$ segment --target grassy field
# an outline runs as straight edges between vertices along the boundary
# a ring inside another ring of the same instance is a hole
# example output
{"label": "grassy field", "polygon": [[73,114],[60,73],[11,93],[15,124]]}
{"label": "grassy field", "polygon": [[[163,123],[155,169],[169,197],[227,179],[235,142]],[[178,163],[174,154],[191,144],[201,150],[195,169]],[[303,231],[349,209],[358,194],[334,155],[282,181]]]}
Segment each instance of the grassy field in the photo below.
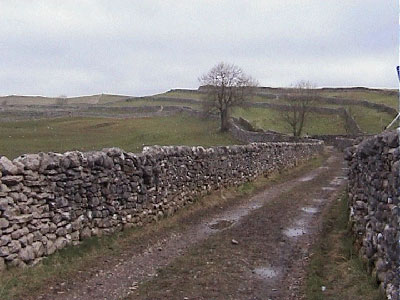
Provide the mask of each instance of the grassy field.
{"label": "grassy field", "polygon": [[31,121],[5,122],[1,123],[0,136],[0,154],[12,158],[25,153],[48,152],[46,151],[63,152],[73,150],[100,150],[105,147],[120,147],[126,151],[137,152],[141,151],[143,146],[148,145],[201,145],[205,146],[224,145],[239,143],[227,134],[218,133],[218,121],[202,120],[187,116],[166,117],[131,119],[89,118],[66,118]]}
{"label": "grassy field", "polygon": [[201,100],[204,98],[204,94],[198,93],[194,90],[182,91],[176,91],[172,90],[164,93],[158,94],[151,96],[154,98],[164,97],[183,98],[194,99]]}
{"label": "grassy field", "polygon": [[15,95],[3,97],[0,97],[0,104],[3,105],[3,103],[9,105],[61,105],[66,104],[70,105],[79,104],[103,104],[115,102],[123,100],[129,98],[129,96],[120,95],[98,94],[99,95],[94,95],[64,98],[62,97],[53,97],[31,96],[19,96]]}
{"label": "grassy field", "polygon": [[[398,95],[391,95],[384,91],[364,91],[350,90],[348,91],[326,91],[320,92],[320,96],[342,98],[346,99],[365,100],[375,103],[385,104],[394,108],[398,109]],[[201,100],[205,96],[200,93],[196,93],[196,91],[170,91],[152,96],[155,97],[171,97],[182,98],[197,99]],[[255,96],[250,100],[253,102],[265,102],[282,103],[286,103],[286,101],[279,99],[271,99],[267,97],[259,96]]]}
{"label": "grassy field", "polygon": [[[234,110],[233,115],[238,117],[240,116],[248,120],[258,128],[267,129],[290,134],[291,132],[290,128],[285,124],[280,115],[279,111],[273,109],[259,108],[238,108]],[[344,123],[343,119],[336,115],[325,115],[310,113],[309,119],[306,123],[303,132],[304,134],[308,133],[309,135],[320,134],[345,134]]]}
{"label": "grassy field", "polygon": [[[249,120],[257,127],[264,129],[268,129],[291,134],[290,129],[279,117],[279,113],[273,109],[237,108],[234,112],[234,116],[238,117],[240,116]],[[348,110],[364,132],[370,134],[380,133],[387,124],[394,118],[389,114],[372,109],[360,106],[344,106]],[[305,126],[304,133],[313,134],[346,134],[343,121],[338,116],[325,115],[313,113],[310,119]],[[347,98],[351,99],[366,100],[378,103],[383,103],[396,108],[397,106],[397,96],[389,95],[385,92],[369,91],[326,91],[322,93],[323,96]],[[171,91],[166,93],[157,95],[159,97],[166,96],[171,97],[201,99],[202,94],[198,94],[188,91]],[[270,99],[266,97],[259,96],[255,96],[250,100],[253,102],[265,102],[283,104],[289,103],[283,99]],[[343,106],[339,105],[322,103],[317,105],[321,107],[338,108]],[[191,106],[195,108],[201,108],[198,106]],[[170,105],[174,105],[172,101]]]}
{"label": "grassy field", "polygon": [[328,91],[322,93],[323,96],[332,97],[344,98],[360,100],[366,100],[371,102],[385,104],[398,110],[398,95],[388,95],[383,92],[371,91],[344,91],[332,92]]}
{"label": "grassy field", "polygon": [[[0,153],[11,158],[24,153],[44,151],[53,151],[62,152],[75,149],[82,150],[93,150],[105,147],[117,146],[129,151],[140,151],[143,145],[159,144],[164,145],[171,144],[202,145],[206,146],[237,143],[228,134],[222,135],[218,133],[219,121],[205,121],[182,116],[173,117],[165,117],[133,119],[89,118],[68,118],[33,121],[3,122],[0,129]],[[188,106],[197,109],[201,109],[200,105],[191,103],[183,103],[171,100],[157,100],[157,97],[167,96],[169,97],[201,99],[204,95],[191,91],[172,91],[156,95],[150,101],[146,98],[132,101],[126,100],[126,96],[98,95],[73,98],[69,101],[94,101],[111,107],[109,112],[117,116],[125,112],[121,107],[133,106],[158,105]],[[277,110],[262,108],[236,108],[232,114],[237,117],[244,117],[259,128],[291,134],[291,130],[284,122]],[[359,106],[345,106],[365,133],[379,133],[392,120],[393,116],[371,109]],[[342,118],[335,115],[326,115],[311,113],[302,134],[346,134]],[[395,104],[397,97],[374,91],[343,91],[341,92],[324,92],[325,95],[358,99],[367,99],[378,103]],[[252,101],[257,102],[268,101],[276,103],[285,103],[279,99],[270,99],[256,95]],[[27,98],[33,101],[48,101],[48,99],[36,98]],[[336,108],[341,106],[336,105],[323,104],[320,106]],[[15,112],[15,119],[24,118]]]}
{"label": "grassy field", "polygon": [[[154,98],[166,97],[177,98],[202,100],[207,96],[204,94],[198,93],[194,91],[170,91],[152,96]],[[258,96],[253,96],[250,100],[250,102],[263,102],[274,103],[278,103],[277,100],[268,98],[268,97],[259,96],[257,95]],[[285,103],[285,101],[283,100],[278,100],[280,104],[280,102]]]}
{"label": "grassy field", "polygon": [[353,117],[359,126],[365,133],[374,134],[379,133],[383,131],[385,126],[386,126],[393,120],[394,116],[384,112],[377,112],[376,110],[364,107],[358,106],[351,106],[347,108],[349,112]]}
{"label": "grassy field", "polygon": [[115,102],[114,102],[107,104],[107,106],[118,107],[128,107],[149,106],[161,106],[159,105],[168,106],[185,106],[194,108],[199,109],[200,105],[193,103],[184,103],[176,101],[162,100],[157,100],[157,98],[150,98],[148,99],[142,99],[126,100]]}

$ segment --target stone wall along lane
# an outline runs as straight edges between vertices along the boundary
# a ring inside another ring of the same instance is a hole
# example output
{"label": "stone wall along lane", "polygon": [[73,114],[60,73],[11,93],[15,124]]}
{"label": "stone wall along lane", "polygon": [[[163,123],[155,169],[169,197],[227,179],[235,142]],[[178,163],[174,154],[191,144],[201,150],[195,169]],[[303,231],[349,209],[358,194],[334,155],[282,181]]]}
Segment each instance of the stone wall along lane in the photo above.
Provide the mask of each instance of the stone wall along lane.
{"label": "stone wall along lane", "polygon": [[395,131],[366,139],[358,145],[346,150],[346,156],[349,166],[349,195],[352,227],[362,256],[367,261],[373,276],[377,279],[389,299],[399,300],[400,258],[399,244],[400,238],[400,213],[399,209],[400,189],[400,161],[399,138]]}
{"label": "stone wall along lane", "polygon": [[251,180],[260,175],[296,165],[298,161],[309,157],[322,149],[323,142],[309,143],[260,143],[237,146],[205,148],[201,147],[149,147],[139,154],[128,153],[118,148],[112,148],[94,152],[43,153],[23,155],[11,161],[5,157],[0,157],[0,268],[7,266],[23,266],[37,263],[44,257],[68,245],[75,245],[85,238],[113,232],[127,227],[140,226],[172,214],[177,210],[211,190],[239,184]]}

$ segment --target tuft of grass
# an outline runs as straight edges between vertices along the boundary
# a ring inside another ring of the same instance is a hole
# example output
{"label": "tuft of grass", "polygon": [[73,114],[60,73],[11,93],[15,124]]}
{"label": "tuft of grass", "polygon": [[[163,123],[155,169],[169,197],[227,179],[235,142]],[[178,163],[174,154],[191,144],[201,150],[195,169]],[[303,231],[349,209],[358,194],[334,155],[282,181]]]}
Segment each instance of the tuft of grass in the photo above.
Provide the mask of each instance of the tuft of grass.
{"label": "tuft of grass", "polygon": [[[78,269],[84,269],[90,266],[93,260],[100,259],[105,256],[115,255],[120,252],[121,248],[119,241],[123,235],[128,234],[121,232],[113,235],[101,237],[92,237],[85,240],[78,246],[69,246],[56,252],[52,255],[43,259],[39,265],[25,269],[13,268],[2,274],[0,278],[0,299],[18,299],[30,291],[34,291],[39,287],[47,284],[52,285],[57,280],[61,282],[68,279],[68,276]],[[129,234],[133,234],[133,229]],[[88,261],[88,255],[90,255],[90,259]]]}
{"label": "tuft of grass", "polygon": [[[353,238],[350,232],[348,220],[349,215],[348,208],[348,200],[347,195],[343,194],[341,198],[332,205],[324,220],[321,237],[314,247],[309,266],[308,271],[305,289],[307,299],[311,300],[334,299],[371,300],[383,300],[384,298],[380,293],[376,282],[367,272],[366,266],[353,250]],[[322,291],[323,286],[327,289]]]}
{"label": "tuft of grass", "polygon": [[246,195],[250,194],[254,191],[255,187],[253,183],[251,182],[246,182],[238,187],[237,190],[240,194]]}

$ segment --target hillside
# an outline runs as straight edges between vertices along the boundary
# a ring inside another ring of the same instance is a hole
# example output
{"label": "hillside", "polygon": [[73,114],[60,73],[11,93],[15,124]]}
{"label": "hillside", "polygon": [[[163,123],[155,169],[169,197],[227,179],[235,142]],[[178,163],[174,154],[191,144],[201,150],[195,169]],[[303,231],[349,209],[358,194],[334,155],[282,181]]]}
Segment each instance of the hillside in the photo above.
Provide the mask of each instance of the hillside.
{"label": "hillside", "polygon": [[[398,102],[397,91],[393,90],[383,90],[363,88],[323,88],[318,90],[319,97],[322,99],[314,105],[319,107],[334,108],[345,108],[358,124],[363,131],[370,134],[381,132],[385,126],[389,124],[395,115],[394,112],[389,112],[383,111],[379,108],[370,107],[374,104],[383,105],[395,111]],[[201,88],[197,90],[174,89],[160,94],[142,98],[133,98],[112,103],[113,106],[167,105],[186,106],[198,109],[201,109],[201,101],[206,97]],[[249,120],[257,127],[267,130],[273,130],[285,133],[290,133],[289,129],[279,117],[279,114],[276,109],[266,108],[239,108],[234,110],[234,116],[241,116]],[[304,133],[313,134],[346,134],[344,121],[334,115],[329,115],[317,113],[313,113],[306,125]],[[250,101],[254,103],[266,103],[284,105],[289,103],[286,97],[291,94],[292,90],[288,88],[277,88],[259,87],[255,95]],[[334,104],[338,102],[341,104]]]}
{"label": "hillside", "polygon": [[[118,146],[130,151],[140,151],[143,145],[157,144],[162,145],[202,145],[207,146],[239,143],[228,135],[218,133],[219,120],[205,120],[184,114],[181,107],[188,107],[200,111],[205,94],[198,90],[184,90],[180,89],[146,97],[134,97],[106,94],[68,98],[64,100],[56,98],[21,96],[9,96],[0,98],[0,119],[1,123],[0,138],[0,154],[12,157],[28,152],[51,151],[61,152],[74,149],[85,150],[100,149],[104,147]],[[359,88],[355,89],[320,89],[321,102],[315,104],[320,108],[334,109],[345,108],[364,132],[369,134],[378,133],[393,119],[394,115],[371,106],[371,104],[384,105],[394,108],[397,100],[397,91],[377,90]],[[291,93],[291,89],[259,88],[249,107],[234,108],[233,116],[246,118],[257,128],[291,134],[289,128],[283,121],[274,105],[287,105],[289,100],[285,96]],[[345,121],[340,114],[312,112],[305,126],[303,133],[308,135],[333,134],[347,134]],[[340,100],[340,104],[330,103],[332,99]],[[255,103],[263,103],[267,105],[258,107]]]}
{"label": "hillside", "polygon": [[28,105],[38,105],[42,106],[51,105],[70,105],[87,104],[91,105],[98,104],[104,104],[108,103],[117,102],[131,97],[130,96],[102,94],[97,95],[83,96],[66,98],[58,97],[29,96],[25,96],[13,95],[0,97],[0,106],[11,105],[25,106]]}

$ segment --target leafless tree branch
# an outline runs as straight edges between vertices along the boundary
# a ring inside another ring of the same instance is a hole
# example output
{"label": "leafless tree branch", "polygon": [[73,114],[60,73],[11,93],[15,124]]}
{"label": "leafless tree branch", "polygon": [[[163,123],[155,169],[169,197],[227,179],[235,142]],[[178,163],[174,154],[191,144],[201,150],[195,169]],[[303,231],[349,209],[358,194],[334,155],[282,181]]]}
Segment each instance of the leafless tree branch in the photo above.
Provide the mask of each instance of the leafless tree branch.
{"label": "leafless tree branch", "polygon": [[221,131],[225,131],[229,129],[229,119],[232,107],[237,106],[249,100],[253,93],[255,88],[258,84],[252,77],[245,74],[242,69],[235,65],[222,62],[212,68],[210,71],[199,78],[201,85],[203,85],[206,91],[206,96],[203,107],[204,111],[209,112],[215,110],[219,112],[221,117]]}
{"label": "leafless tree branch", "polygon": [[307,120],[311,107],[315,104],[317,97],[317,90],[315,89],[315,85],[308,81],[300,81],[291,89],[291,93],[287,95],[287,99],[289,100],[288,109],[280,112],[281,117],[284,122],[288,125],[292,132],[293,136],[300,137]]}

